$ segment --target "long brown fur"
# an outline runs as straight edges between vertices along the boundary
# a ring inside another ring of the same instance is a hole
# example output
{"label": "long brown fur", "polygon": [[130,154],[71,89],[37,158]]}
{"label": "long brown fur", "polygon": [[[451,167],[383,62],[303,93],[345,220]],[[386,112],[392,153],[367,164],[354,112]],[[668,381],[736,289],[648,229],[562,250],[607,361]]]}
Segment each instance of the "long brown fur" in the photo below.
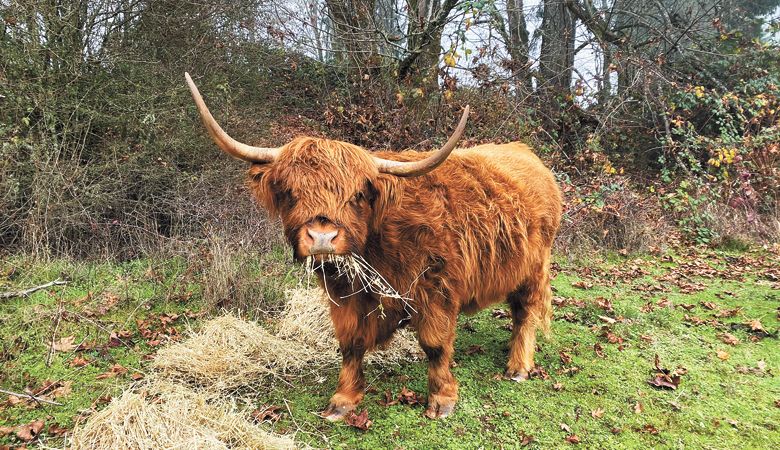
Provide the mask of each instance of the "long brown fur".
{"label": "long brown fur", "polygon": [[[429,418],[450,414],[457,398],[457,384],[449,369],[453,351],[457,314],[474,312],[497,302],[508,301],[514,322],[506,376],[520,381],[532,370],[537,326],[547,332],[551,320],[550,251],[561,217],[561,194],[552,174],[525,144],[486,145],[454,151],[440,167],[421,177],[403,178],[378,173],[369,153],[360,147],[338,141],[301,137],[284,146],[275,163],[251,166],[248,180],[253,193],[268,210],[281,217],[288,238],[299,260],[306,256],[305,230],[312,226],[332,226],[340,230],[334,244],[338,253],[355,253],[364,257],[396,290],[412,300],[410,304],[365,293],[353,294],[358,288],[326,271],[320,278],[332,298],[331,315],[343,357],[338,387],[325,414],[337,419],[361,401],[365,384],[361,364],[364,354],[389,340],[397,328],[408,325],[415,328],[429,360]],[[424,158],[427,152],[377,153],[381,158],[408,161]],[[384,317],[376,312],[381,301]]]}

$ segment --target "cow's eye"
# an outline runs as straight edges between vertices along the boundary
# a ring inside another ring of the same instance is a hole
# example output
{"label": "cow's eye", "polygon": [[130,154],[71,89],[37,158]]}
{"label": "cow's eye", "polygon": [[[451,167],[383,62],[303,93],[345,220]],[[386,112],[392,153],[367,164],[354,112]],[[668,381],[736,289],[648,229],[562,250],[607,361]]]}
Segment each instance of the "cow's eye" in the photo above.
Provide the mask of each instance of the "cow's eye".
{"label": "cow's eye", "polygon": [[360,192],[355,193],[350,200],[350,202],[354,204],[358,204],[365,200],[365,196],[362,191],[358,191]]}

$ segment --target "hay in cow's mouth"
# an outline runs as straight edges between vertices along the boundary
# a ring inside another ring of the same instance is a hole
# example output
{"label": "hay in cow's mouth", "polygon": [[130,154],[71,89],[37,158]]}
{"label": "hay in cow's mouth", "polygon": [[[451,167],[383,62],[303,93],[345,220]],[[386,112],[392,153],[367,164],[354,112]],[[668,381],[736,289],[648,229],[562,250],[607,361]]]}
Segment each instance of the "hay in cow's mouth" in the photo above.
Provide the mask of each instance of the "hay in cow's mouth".
{"label": "hay in cow's mouth", "polygon": [[[319,271],[323,274],[324,288],[328,291],[326,272],[335,274],[335,278],[344,277],[354,285],[356,284],[360,287],[355,291],[339,298],[347,298],[362,292],[374,294],[381,298],[377,308],[368,314],[378,313],[381,318],[385,318],[383,302],[386,299],[402,302],[408,315],[401,320],[408,320],[412,314],[417,312],[411,304],[412,299],[408,297],[408,293],[402,294],[388,282],[386,278],[361,256],[353,253],[348,255],[328,255],[320,259],[308,256],[305,264],[308,282],[312,275]],[[338,306],[338,302],[328,292],[329,299]]]}

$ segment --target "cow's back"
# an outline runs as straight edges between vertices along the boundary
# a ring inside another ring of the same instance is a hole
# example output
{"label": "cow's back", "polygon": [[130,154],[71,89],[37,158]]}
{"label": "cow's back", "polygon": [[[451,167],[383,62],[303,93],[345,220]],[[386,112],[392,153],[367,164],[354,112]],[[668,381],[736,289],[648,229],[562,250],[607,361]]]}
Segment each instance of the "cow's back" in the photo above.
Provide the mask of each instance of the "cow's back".
{"label": "cow's back", "polygon": [[[400,230],[396,243],[414,239],[415,243],[404,250],[426,254],[441,254],[447,262],[447,278],[452,284],[447,289],[458,291],[465,310],[476,310],[501,299],[542,270],[541,265],[548,260],[551,245],[560,223],[561,195],[552,173],[526,145],[519,143],[487,145],[455,150],[440,167],[424,176],[403,180],[404,192],[400,203],[390,216],[393,229]],[[419,152],[383,153],[382,157],[406,161],[423,159],[428,154]],[[431,238],[424,243],[418,240],[430,232]]]}

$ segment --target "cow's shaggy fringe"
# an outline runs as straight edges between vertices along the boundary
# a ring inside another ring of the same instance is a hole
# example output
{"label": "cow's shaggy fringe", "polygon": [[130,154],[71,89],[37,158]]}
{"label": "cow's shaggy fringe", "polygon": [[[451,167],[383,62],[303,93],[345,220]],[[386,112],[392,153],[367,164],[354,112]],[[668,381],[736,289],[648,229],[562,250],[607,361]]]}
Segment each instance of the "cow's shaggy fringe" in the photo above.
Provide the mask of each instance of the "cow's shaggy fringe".
{"label": "cow's shaggy fringe", "polygon": [[114,398],[106,408],[93,414],[86,422],[76,423],[69,447],[73,449],[116,449],[169,448],[226,449],[295,449],[294,441],[289,437],[273,435],[250,421],[248,413],[242,413],[233,402],[223,399],[210,398],[203,393],[176,383],[157,379],[125,391],[121,396]]}

